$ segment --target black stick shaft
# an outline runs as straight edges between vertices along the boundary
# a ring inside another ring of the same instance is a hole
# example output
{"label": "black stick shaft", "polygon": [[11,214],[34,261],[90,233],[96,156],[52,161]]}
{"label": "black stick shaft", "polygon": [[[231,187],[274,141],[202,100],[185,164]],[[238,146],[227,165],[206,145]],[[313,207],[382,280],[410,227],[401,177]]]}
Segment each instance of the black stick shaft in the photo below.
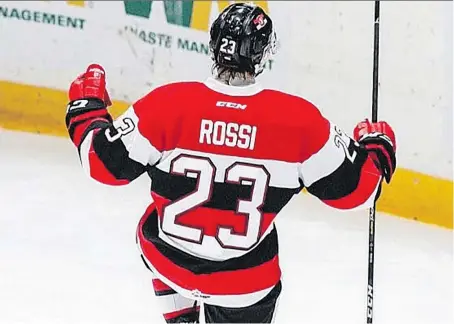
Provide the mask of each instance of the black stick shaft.
{"label": "black stick shaft", "polygon": [[377,122],[378,118],[378,97],[379,75],[379,47],[380,17],[380,1],[375,1],[374,20],[374,38],[373,61],[373,74],[372,109],[372,122]]}
{"label": "black stick shaft", "polygon": [[[374,265],[375,243],[375,218],[376,210],[375,205],[369,210],[369,250],[368,273],[367,302],[367,324],[372,324],[373,320],[373,301],[374,279]],[[380,2],[375,0],[374,21],[374,38],[373,61],[373,74],[372,109],[372,122],[377,122],[378,118],[378,97],[379,75],[379,38],[380,16]]]}

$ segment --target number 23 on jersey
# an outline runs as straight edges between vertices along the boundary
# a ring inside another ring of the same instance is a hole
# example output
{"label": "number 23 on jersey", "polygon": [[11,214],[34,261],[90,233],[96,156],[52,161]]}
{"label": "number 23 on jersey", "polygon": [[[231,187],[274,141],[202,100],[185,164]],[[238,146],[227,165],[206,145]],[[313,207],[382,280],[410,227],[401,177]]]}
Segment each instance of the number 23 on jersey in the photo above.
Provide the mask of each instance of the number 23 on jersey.
{"label": "number 23 on jersey", "polygon": [[[263,214],[261,210],[265,200],[270,178],[269,173],[264,166],[235,162],[227,169],[225,175],[225,183],[237,185],[249,185],[251,189],[250,199],[237,199],[236,217],[245,217],[247,221],[245,234],[234,234],[232,228],[218,226],[216,238],[222,247],[240,250],[248,250],[259,242]],[[196,189],[189,194],[171,203],[164,208],[161,229],[167,235],[190,242],[201,244],[204,237],[203,229],[182,225],[179,221],[179,216],[210,201],[216,173],[216,167],[209,158],[182,154],[173,159],[171,166],[171,173],[182,176],[197,175],[197,182]]]}

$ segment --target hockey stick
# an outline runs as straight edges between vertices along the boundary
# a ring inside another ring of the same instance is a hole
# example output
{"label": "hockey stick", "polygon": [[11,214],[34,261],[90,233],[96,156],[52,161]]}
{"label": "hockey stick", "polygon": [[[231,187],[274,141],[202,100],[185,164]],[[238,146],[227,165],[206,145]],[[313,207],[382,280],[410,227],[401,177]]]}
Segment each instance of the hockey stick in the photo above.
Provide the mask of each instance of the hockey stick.
{"label": "hockey stick", "polygon": [[[373,311],[374,267],[375,241],[375,231],[376,207],[374,202],[374,206],[369,211],[369,250],[368,273],[367,302],[367,324],[372,324],[373,320]],[[378,118],[378,92],[379,80],[378,76],[379,68],[379,38],[380,16],[380,1],[375,1],[374,18],[374,37],[373,60],[373,78],[372,101],[372,122],[377,122]]]}

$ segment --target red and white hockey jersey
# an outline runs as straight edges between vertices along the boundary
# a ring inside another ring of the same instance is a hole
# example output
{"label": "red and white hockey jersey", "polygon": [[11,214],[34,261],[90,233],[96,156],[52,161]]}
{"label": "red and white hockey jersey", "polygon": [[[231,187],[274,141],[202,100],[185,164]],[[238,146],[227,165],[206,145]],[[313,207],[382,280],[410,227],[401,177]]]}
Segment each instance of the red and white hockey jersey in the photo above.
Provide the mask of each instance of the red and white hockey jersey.
{"label": "red and white hockey jersey", "polygon": [[[206,82],[184,82],[165,85],[154,90],[131,106],[126,112],[112,123],[107,111],[93,113],[91,117],[69,123],[69,134],[79,150],[82,166],[91,177],[105,184],[116,185],[128,184],[146,171],[152,180],[151,193],[153,201],[138,226],[138,242],[145,260],[152,271],[167,284],[184,295],[211,298],[213,304],[241,306],[255,302],[264,297],[280,279],[277,232],[272,222],[289,200],[303,188],[330,206],[345,210],[371,207],[380,189],[381,176],[365,149],[322,116],[316,107],[304,99],[277,91],[262,88],[257,84],[241,87],[229,86],[209,78]],[[223,302],[223,297],[238,296],[236,301]],[[242,300],[241,296],[248,296],[248,301]]]}

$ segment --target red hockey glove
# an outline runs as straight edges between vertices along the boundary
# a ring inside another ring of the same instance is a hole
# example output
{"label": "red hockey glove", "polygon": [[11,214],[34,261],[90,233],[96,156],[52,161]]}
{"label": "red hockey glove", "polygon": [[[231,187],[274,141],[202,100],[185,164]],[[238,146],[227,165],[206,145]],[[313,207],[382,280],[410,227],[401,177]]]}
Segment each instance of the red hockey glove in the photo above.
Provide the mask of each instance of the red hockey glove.
{"label": "red hockey glove", "polygon": [[111,106],[111,101],[108,94],[106,90],[106,85],[105,72],[102,66],[95,64],[91,64],[87,69],[85,73],[82,74],[74,81],[72,83],[69,90],[69,100],[72,101],[80,99],[85,99],[94,98],[103,101],[106,107]]}
{"label": "red hockey glove", "polygon": [[105,70],[99,65],[95,64],[91,64],[83,74],[78,77],[72,83],[69,90],[69,97],[70,101],[67,107],[66,120],[66,124],[70,136],[74,143],[78,146],[92,127],[92,125],[107,125],[113,121],[106,108],[112,104],[106,89]]}
{"label": "red hockey glove", "polygon": [[371,123],[368,119],[357,124],[353,132],[354,139],[360,143],[369,153],[369,155],[372,159],[377,167],[381,172],[388,184],[390,182],[396,167],[396,146],[395,135],[393,130],[388,123],[382,121],[375,123]]}

